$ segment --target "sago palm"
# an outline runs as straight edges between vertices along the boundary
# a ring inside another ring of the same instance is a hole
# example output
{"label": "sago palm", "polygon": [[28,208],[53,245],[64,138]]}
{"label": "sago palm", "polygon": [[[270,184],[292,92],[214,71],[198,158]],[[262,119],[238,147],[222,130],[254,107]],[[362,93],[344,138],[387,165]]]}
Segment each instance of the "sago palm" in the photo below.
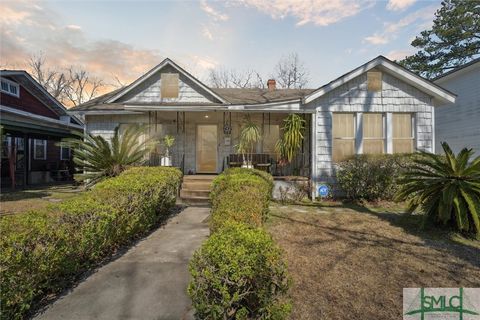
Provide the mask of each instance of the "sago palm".
{"label": "sago palm", "polygon": [[473,154],[472,149],[463,148],[456,156],[445,141],[442,145],[445,154],[443,156],[422,152],[418,159],[413,160],[414,164],[406,174],[400,179],[401,187],[397,196],[398,200],[407,200],[411,212],[418,208],[422,209],[426,219],[432,221],[451,225],[458,230],[465,233],[474,234],[480,238],[480,224],[479,220],[480,208],[480,156],[470,161]]}
{"label": "sago palm", "polygon": [[148,140],[143,143],[139,143],[142,137],[145,133],[145,127],[137,125],[132,125],[127,128],[124,133],[120,134],[118,126],[115,130],[111,142],[100,136],[95,136],[88,134],[81,135],[77,138],[70,138],[62,140],[61,146],[70,148],[73,152],[73,160],[79,170],[84,172],[74,177],[80,181],[86,181],[86,186],[89,187],[106,178],[116,176],[130,166],[139,165],[145,162],[146,155],[151,151],[152,141]]}

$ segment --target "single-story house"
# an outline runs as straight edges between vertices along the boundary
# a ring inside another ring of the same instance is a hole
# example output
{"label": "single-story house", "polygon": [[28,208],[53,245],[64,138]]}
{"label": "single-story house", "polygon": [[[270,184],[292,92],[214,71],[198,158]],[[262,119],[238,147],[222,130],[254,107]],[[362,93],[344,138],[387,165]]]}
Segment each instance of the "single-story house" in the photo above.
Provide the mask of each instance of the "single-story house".
{"label": "single-story house", "polygon": [[480,156],[480,57],[468,63],[442,75],[434,80],[436,84],[454,92],[458,95],[455,103],[438,108],[435,113],[435,130],[436,152],[441,154],[442,150],[440,143],[446,141],[455,153],[466,147],[473,148],[475,152],[475,156]]}
{"label": "single-story house", "polygon": [[[434,106],[455,102],[455,95],[441,87],[415,74],[381,55],[317,89],[277,89],[273,79],[269,80],[266,89],[222,88],[210,88],[168,58],[129,85],[71,109],[72,111],[85,117],[86,132],[111,138],[116,127],[121,128],[133,123],[149,125],[149,134],[161,139],[165,134],[176,136],[176,143],[173,149],[173,164],[181,168],[185,174],[206,173],[219,173],[233,163],[237,163],[235,146],[237,142],[242,121],[247,113],[262,129],[262,141],[257,146],[256,151],[258,162],[271,162],[270,172],[274,175],[300,175],[310,178],[314,186],[312,196],[317,196],[317,185],[324,183],[333,183],[335,179],[335,163],[352,155],[364,153],[402,153],[420,150],[434,152]],[[290,113],[300,114],[305,118],[307,128],[303,145],[293,162],[285,166],[278,162],[275,153],[275,143],[281,135],[283,119]],[[152,165],[158,164],[160,155],[154,152],[150,159]]]}
{"label": "single-story house", "polygon": [[1,187],[12,187],[12,177],[16,187],[25,187],[32,185],[53,182],[60,180],[72,180],[73,167],[70,150],[61,148],[57,145],[60,140],[67,137],[72,137],[74,133],[82,133],[84,128],[83,123],[74,116],[68,114],[66,108],[52,96],[24,70],[0,70],[1,81],[0,96],[0,124],[2,131],[1,170]]}

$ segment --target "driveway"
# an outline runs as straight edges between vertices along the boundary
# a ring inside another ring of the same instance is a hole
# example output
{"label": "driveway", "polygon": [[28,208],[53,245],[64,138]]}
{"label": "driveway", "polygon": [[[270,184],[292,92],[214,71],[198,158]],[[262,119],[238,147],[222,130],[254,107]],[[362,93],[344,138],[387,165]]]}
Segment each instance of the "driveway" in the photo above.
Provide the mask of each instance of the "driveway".
{"label": "driveway", "polygon": [[205,221],[211,209],[203,207],[188,207],[169,221],[165,227],[157,230],[129,250],[126,254],[102,267],[95,273],[82,282],[68,294],[58,300],[51,305],[41,314],[37,315],[36,319],[186,319],[193,319],[193,313],[190,300],[186,293],[186,289],[189,281],[188,262],[193,253],[200,245],[209,233],[208,225]]}

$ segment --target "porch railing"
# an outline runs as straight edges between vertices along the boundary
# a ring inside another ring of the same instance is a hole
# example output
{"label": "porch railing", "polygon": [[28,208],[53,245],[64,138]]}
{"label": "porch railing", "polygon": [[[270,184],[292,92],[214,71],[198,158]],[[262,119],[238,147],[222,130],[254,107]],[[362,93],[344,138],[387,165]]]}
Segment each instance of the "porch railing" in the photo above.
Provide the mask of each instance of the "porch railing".
{"label": "porch railing", "polygon": [[244,160],[255,168],[269,172],[274,176],[299,176],[310,177],[310,153],[298,153],[290,163],[283,162],[276,154],[262,153],[249,153],[247,154],[229,154],[224,160],[224,168],[233,167],[239,167],[243,165]]}

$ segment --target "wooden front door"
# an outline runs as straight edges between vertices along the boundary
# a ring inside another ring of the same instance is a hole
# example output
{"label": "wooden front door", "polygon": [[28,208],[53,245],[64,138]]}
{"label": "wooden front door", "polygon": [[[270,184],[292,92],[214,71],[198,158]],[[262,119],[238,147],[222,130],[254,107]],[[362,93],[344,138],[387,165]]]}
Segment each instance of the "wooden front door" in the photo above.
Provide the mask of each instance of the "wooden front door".
{"label": "wooden front door", "polygon": [[217,173],[217,143],[217,125],[197,125],[196,140],[196,169],[197,173]]}

